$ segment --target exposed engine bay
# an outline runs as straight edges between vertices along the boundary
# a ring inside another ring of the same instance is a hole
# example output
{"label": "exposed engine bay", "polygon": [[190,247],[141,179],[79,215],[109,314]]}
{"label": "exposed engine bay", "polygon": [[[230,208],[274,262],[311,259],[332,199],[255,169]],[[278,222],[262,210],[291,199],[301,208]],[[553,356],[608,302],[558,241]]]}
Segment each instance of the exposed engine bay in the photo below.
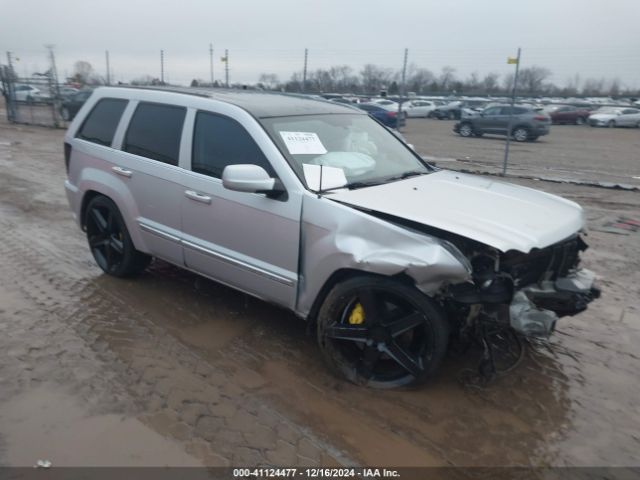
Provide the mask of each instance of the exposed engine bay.
{"label": "exposed engine bay", "polygon": [[453,244],[467,259],[472,273],[469,282],[449,285],[439,296],[451,319],[461,332],[473,328],[477,321],[511,327],[519,334],[529,337],[548,337],[553,331],[559,317],[576,315],[585,310],[590,302],[599,296],[601,291],[594,285],[595,275],[590,271],[579,267],[580,253],[589,247],[578,233],[568,238],[544,248],[535,248],[526,253],[513,250],[504,252],[465,237],[414,222],[377,212],[369,212],[376,216],[411,229],[432,235]]}

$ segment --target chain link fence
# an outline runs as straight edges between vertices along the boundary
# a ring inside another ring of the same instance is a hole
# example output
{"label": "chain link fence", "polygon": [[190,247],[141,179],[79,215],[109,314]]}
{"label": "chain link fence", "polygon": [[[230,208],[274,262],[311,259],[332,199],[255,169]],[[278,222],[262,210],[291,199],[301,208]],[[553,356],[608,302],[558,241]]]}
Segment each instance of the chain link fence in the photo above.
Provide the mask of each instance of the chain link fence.
{"label": "chain link fence", "polygon": [[63,128],[68,125],[63,116],[64,109],[63,104],[67,96],[74,93],[74,89],[61,86],[57,83],[55,74],[51,74],[51,70],[42,74],[37,74],[30,77],[18,77],[10,66],[0,65],[0,87],[4,100],[7,120],[12,123],[35,125],[57,128]]}

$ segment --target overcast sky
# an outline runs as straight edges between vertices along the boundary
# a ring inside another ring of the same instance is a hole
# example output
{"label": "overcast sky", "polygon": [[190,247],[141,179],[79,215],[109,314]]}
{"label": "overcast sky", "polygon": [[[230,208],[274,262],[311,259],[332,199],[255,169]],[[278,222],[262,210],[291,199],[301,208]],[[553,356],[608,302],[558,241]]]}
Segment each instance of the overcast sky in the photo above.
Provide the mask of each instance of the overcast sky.
{"label": "overcast sky", "polygon": [[214,45],[214,76],[222,80],[224,67],[220,60],[226,47],[230,53],[230,78],[232,82],[255,83],[261,73],[274,73],[287,80],[294,71],[301,71],[305,47],[309,47],[309,69],[347,64],[357,71],[367,62],[400,70],[404,47],[409,48],[409,62],[438,73],[445,64],[454,67],[459,76],[492,72],[505,73],[514,70],[505,60],[522,46],[522,66],[537,65],[551,69],[554,83],[562,85],[577,72],[583,78],[619,78],[625,86],[640,87],[640,0],[402,0],[388,1],[364,0],[273,0],[249,1],[185,0],[170,2],[143,0],[0,0],[0,47],[4,64],[7,50],[20,60],[14,65],[20,75],[47,70],[46,44],[54,44],[60,76],[72,74],[75,60],[88,60],[101,75],[105,72],[105,49],[110,51],[112,72],[117,80],[127,81],[145,74],[160,76],[159,50],[165,50],[165,81],[187,83],[193,78],[209,79],[209,43]]}

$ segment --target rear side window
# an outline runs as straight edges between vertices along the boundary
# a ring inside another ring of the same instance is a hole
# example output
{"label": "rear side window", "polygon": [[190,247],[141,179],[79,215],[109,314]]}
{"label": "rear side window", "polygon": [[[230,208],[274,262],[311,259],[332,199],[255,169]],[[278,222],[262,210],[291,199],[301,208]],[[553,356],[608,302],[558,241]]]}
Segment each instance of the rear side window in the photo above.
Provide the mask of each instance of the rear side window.
{"label": "rear side window", "polygon": [[217,178],[221,178],[223,169],[228,165],[243,164],[255,164],[265,169],[270,176],[275,177],[273,169],[261,150],[246,130],[234,120],[223,116],[198,111],[196,118],[194,131],[192,161],[192,171]]}
{"label": "rear side window", "polygon": [[178,166],[180,142],[186,111],[185,107],[151,103],[140,103],[132,118],[128,128],[123,147],[124,151],[172,165]]}
{"label": "rear side window", "polygon": [[111,145],[116,130],[123,112],[129,100],[121,99],[110,99],[106,98],[98,101],[85,120],[77,135],[77,137],[91,142],[107,146]]}

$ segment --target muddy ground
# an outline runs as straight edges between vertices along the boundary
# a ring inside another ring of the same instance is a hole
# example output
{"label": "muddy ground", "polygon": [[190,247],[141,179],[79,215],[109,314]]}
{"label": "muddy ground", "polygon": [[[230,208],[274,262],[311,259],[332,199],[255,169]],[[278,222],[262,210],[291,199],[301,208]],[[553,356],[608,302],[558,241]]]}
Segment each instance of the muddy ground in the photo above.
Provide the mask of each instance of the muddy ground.
{"label": "muddy ground", "polygon": [[[49,459],[55,465],[396,465],[636,465],[640,464],[640,233],[614,234],[596,230],[622,215],[640,218],[640,193],[530,181],[517,182],[575,199],[585,206],[590,230],[584,264],[599,273],[603,294],[584,314],[561,320],[552,339],[531,346],[523,363],[515,371],[482,387],[471,381],[465,370],[477,367],[477,352],[448,357],[436,379],[418,389],[399,391],[372,391],[348,384],[325,371],[313,338],[306,334],[305,325],[292,314],[159,261],[137,280],[120,280],[104,276],[91,258],[84,236],[71,219],[63,189],[62,131],[0,123],[0,400],[0,465],[32,465],[39,459]],[[584,148],[585,165],[597,164],[598,136],[589,145],[571,144],[571,149]],[[473,139],[473,145],[493,144],[493,140]],[[419,134],[432,141],[433,129]],[[637,132],[615,131],[614,138]],[[449,136],[442,142],[466,141]],[[444,154],[435,145],[432,154]]]}

